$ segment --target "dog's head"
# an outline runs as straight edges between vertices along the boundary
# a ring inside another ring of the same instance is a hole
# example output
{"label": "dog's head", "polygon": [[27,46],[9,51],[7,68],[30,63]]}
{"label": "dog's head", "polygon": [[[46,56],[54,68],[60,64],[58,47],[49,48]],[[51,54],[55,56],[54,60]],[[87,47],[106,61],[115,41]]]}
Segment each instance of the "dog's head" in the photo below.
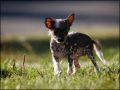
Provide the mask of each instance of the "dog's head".
{"label": "dog's head", "polygon": [[66,39],[66,37],[70,29],[70,27],[72,24],[74,20],[75,16],[76,15],[72,14],[70,15],[65,19],[53,19],[49,17],[45,18],[45,22],[44,22],[46,26],[49,30],[51,37],[58,43],[63,43]]}

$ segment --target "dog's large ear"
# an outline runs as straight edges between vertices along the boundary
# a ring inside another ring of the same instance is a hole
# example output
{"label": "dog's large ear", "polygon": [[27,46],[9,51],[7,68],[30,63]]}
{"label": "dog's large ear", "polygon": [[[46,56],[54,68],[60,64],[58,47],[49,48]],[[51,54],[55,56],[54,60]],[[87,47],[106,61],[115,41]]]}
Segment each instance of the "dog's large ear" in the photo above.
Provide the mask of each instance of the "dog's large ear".
{"label": "dog's large ear", "polygon": [[66,20],[67,20],[68,25],[71,26],[75,18],[75,14],[74,13],[70,15],[69,15]]}
{"label": "dog's large ear", "polygon": [[44,21],[45,24],[48,29],[52,29],[54,26],[55,22],[52,18],[48,17],[46,18],[45,19],[45,23]]}

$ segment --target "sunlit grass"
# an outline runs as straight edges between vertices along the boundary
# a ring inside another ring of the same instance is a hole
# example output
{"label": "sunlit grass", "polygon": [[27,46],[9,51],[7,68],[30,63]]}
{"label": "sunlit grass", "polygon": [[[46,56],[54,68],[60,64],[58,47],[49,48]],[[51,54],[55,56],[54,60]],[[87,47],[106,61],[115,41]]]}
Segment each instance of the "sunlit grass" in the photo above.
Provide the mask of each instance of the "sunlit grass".
{"label": "sunlit grass", "polygon": [[[101,72],[96,74],[95,74],[93,65],[92,64],[88,58],[84,65],[82,62],[84,61],[80,61],[81,65],[81,69],[77,70],[79,71],[75,74],[70,76],[66,74],[67,65],[67,61],[65,61],[61,62],[62,72],[60,76],[61,77],[54,76],[52,64],[52,62],[48,60],[51,59],[50,57],[42,59],[43,58],[36,58],[34,57],[35,62],[31,62],[26,60],[25,64],[25,68],[22,67],[22,64],[23,60],[19,61],[16,61],[16,67],[17,68],[13,69],[13,61],[12,59],[8,60],[2,60],[1,63],[1,70],[2,72],[6,72],[6,74],[3,73],[1,77],[1,89],[40,89],[118,89],[119,87],[119,76],[118,72],[119,66],[119,57],[118,55],[114,55],[110,56],[111,60],[108,62],[110,63],[109,66],[111,70],[110,70],[106,67],[104,67],[97,59],[97,61],[99,64]],[[113,62],[113,58],[115,58],[114,60]],[[36,59],[38,60],[35,60]]]}
{"label": "sunlit grass", "polygon": [[[109,66],[110,70],[106,67],[101,64],[100,60],[96,57],[96,61],[100,67],[100,71],[102,72],[95,74],[93,65],[91,62],[87,57],[88,56],[81,57],[79,61],[81,65],[81,67],[75,74],[70,76],[66,74],[67,66],[67,59],[63,59],[61,63],[61,67],[62,71],[60,77],[55,76],[53,72],[53,68],[49,46],[49,37],[46,35],[40,37],[42,38],[37,37],[33,38],[32,37],[26,38],[17,38],[19,37],[13,38],[6,38],[2,39],[1,46],[2,44],[1,51],[1,89],[119,89],[119,77],[120,73],[119,62],[119,41],[118,34],[104,35],[101,37],[99,32],[98,34],[90,36],[94,39],[98,39],[101,42],[102,46],[102,50],[104,53],[105,58],[109,63],[108,68]],[[24,66],[26,67],[23,67],[23,57],[25,54],[25,61]],[[15,68],[13,68],[14,64],[14,60],[15,62]]]}

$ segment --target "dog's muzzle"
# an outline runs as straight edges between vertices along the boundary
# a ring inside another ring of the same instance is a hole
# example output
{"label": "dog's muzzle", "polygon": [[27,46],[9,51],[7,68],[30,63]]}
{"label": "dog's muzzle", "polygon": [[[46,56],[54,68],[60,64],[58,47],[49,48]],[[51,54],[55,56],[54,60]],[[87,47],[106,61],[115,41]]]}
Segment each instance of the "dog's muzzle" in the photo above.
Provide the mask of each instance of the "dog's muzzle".
{"label": "dog's muzzle", "polygon": [[66,37],[58,37],[56,40],[57,43],[64,44],[66,41]]}
{"label": "dog's muzzle", "polygon": [[64,38],[58,38],[58,40],[57,38],[58,42],[62,43],[63,41],[64,43]]}

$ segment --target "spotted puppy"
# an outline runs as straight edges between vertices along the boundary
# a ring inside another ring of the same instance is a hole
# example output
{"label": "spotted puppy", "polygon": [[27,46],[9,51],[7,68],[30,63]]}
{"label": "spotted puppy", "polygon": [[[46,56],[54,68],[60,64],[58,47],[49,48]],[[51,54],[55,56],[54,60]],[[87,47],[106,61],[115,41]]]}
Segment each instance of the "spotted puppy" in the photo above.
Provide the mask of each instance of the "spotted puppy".
{"label": "spotted puppy", "polygon": [[59,63],[61,58],[66,57],[68,58],[68,67],[67,72],[68,74],[72,74],[76,72],[75,71],[79,68],[80,68],[79,62],[78,61],[79,57],[87,54],[90,59],[94,65],[96,70],[99,71],[99,68],[97,64],[96,65],[96,61],[93,54],[93,49],[94,49],[97,55],[104,64],[106,63],[106,62],[103,56],[103,53],[102,53],[100,45],[96,41],[92,40],[89,36],[85,35],[86,34],[78,33],[68,34],[69,31],[72,24],[74,20],[75,16],[76,15],[72,14],[70,15],[65,19],[54,19],[49,17],[45,18],[45,22],[44,22],[46,26],[49,30],[49,34],[51,35],[50,48],[51,50],[53,63],[54,69],[55,74],[57,74],[59,75],[61,71],[60,66],[60,64]]}

